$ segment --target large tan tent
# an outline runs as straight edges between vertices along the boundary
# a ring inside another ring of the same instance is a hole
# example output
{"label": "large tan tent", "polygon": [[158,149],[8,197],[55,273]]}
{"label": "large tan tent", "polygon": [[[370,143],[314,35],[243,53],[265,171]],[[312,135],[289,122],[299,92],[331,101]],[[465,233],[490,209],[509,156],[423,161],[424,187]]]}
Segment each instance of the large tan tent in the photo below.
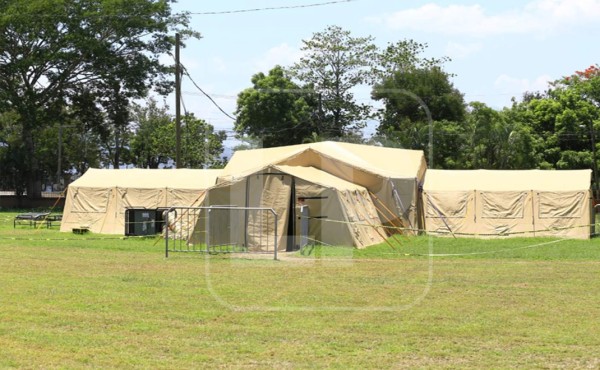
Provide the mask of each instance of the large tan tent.
{"label": "large tan tent", "polygon": [[64,208],[61,231],[70,231],[75,228],[86,228],[93,232],[111,234],[125,234],[125,211],[129,208],[140,208],[155,209],[176,206],[200,206],[204,200],[206,189],[214,185],[221,170],[177,169],[98,169],[90,168],[84,175],[69,185]]}
{"label": "large tan tent", "polygon": [[[269,165],[259,170],[242,176],[230,176],[229,180],[209,190],[204,205],[211,206],[265,207],[274,209],[278,217],[277,228],[277,240],[278,250],[293,249],[298,243],[301,223],[307,220],[307,236],[314,241],[334,245],[354,246],[361,248],[385,241],[385,232],[382,228],[378,213],[367,190],[363,187],[344,180],[310,166],[304,167],[280,165]],[[274,224],[268,213],[238,213],[234,211],[214,212],[207,227],[206,214],[202,217],[194,233],[194,243],[205,243],[209,229],[210,245],[226,243],[245,246],[249,249],[273,251],[274,241],[273,234]],[[300,214],[301,207],[305,209],[306,213]]]}
{"label": "large tan tent", "polygon": [[235,152],[218,181],[229,181],[231,177],[252,173],[268,165],[286,165],[300,167],[314,167],[351,183],[362,186],[370,192],[381,219],[385,224],[417,230],[423,226],[419,210],[419,187],[426,172],[426,162],[422,151],[335,142],[320,142],[308,144],[239,151]]}
{"label": "large tan tent", "polygon": [[480,237],[501,236],[553,236],[585,239],[590,237],[592,211],[591,178],[591,170],[546,171],[542,170],[430,170],[426,174],[423,192],[426,226],[427,232],[435,234],[449,234]]}

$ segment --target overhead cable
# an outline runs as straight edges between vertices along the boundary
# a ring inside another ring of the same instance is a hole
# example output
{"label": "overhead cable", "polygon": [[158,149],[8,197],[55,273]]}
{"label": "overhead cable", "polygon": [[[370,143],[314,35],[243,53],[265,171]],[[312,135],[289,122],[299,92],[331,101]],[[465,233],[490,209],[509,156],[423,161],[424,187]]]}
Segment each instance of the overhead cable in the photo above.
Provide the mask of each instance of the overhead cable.
{"label": "overhead cable", "polygon": [[300,5],[280,6],[271,7],[255,8],[233,10],[219,11],[195,12],[191,12],[187,14],[194,15],[217,15],[232,14],[265,11],[295,9],[317,7],[330,5],[344,3],[348,3],[357,1],[359,0],[338,0],[336,1],[332,1],[316,3]]}
{"label": "overhead cable", "polygon": [[223,114],[232,120],[235,121],[236,119],[222,109],[216,101],[199,86],[193,79],[185,67],[182,66],[183,73],[187,76],[196,88],[214,104]]}

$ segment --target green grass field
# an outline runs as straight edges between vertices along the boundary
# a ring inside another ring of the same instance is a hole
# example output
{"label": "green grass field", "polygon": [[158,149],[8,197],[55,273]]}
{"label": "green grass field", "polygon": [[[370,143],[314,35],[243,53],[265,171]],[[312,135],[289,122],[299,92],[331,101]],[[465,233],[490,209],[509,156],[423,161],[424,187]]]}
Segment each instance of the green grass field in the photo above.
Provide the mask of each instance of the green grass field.
{"label": "green grass field", "polygon": [[399,239],[392,248],[386,244],[359,251],[340,247],[309,248],[279,261],[178,253],[165,258],[163,241],[152,239],[123,239],[91,234],[79,235],[23,226],[13,229],[11,213],[0,213],[0,368],[170,368],[237,367],[316,368],[599,368],[600,360],[600,238],[587,241],[540,239],[479,240],[423,237]]}

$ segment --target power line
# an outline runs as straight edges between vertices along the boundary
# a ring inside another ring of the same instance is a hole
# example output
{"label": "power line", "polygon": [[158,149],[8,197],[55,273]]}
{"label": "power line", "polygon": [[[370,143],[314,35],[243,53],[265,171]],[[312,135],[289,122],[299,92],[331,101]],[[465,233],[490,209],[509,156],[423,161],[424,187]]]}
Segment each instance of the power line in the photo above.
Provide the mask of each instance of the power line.
{"label": "power line", "polygon": [[273,7],[254,8],[233,10],[219,11],[197,12],[191,12],[187,14],[194,15],[220,15],[231,14],[244,13],[264,11],[283,10],[305,8],[317,7],[337,4],[354,2],[359,0],[338,0],[336,1],[332,1],[300,5],[281,6]]}
{"label": "power line", "polygon": [[187,70],[188,69],[183,66],[182,65],[182,69],[184,73],[190,80],[196,88],[214,104],[223,114],[229,118],[234,121],[236,121],[236,119],[222,109],[214,99],[202,89],[198,86],[198,85],[193,79]]}
{"label": "power line", "polygon": [[[210,93],[210,95],[214,98],[219,99],[234,100],[238,99],[236,95],[230,95],[220,94]],[[203,96],[204,94],[194,91],[182,91],[182,95],[195,96]]]}
{"label": "power line", "polygon": [[183,99],[183,97],[181,97],[180,100],[184,113],[184,116],[187,116],[188,115],[188,111],[187,111],[185,103]]}
{"label": "power line", "polygon": [[[176,14],[193,15],[221,15],[245,13],[267,11],[285,10],[318,7],[346,3],[355,2],[360,0],[337,0],[335,1],[331,1],[299,5],[281,6],[242,9],[219,11],[193,12],[188,12],[178,13]],[[65,17],[67,13],[60,13],[50,14],[31,11],[19,11],[17,15],[21,17],[55,18]],[[85,18],[112,18],[125,19],[139,16],[136,14],[120,13],[122,14],[86,14]]]}

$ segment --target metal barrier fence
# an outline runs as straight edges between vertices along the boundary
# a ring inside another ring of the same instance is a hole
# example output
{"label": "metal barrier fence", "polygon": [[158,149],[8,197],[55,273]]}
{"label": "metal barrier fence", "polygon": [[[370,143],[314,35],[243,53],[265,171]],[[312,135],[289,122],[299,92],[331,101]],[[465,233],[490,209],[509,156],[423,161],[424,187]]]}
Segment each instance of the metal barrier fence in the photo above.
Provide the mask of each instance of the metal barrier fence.
{"label": "metal barrier fence", "polygon": [[279,245],[278,234],[278,216],[272,208],[221,206],[210,206],[206,207],[172,207],[165,211],[163,215],[164,224],[163,231],[165,242],[165,256],[168,257],[170,252],[225,253],[273,253],[276,260]]}

